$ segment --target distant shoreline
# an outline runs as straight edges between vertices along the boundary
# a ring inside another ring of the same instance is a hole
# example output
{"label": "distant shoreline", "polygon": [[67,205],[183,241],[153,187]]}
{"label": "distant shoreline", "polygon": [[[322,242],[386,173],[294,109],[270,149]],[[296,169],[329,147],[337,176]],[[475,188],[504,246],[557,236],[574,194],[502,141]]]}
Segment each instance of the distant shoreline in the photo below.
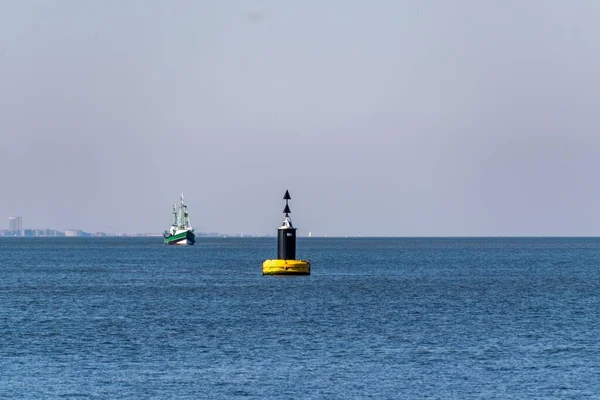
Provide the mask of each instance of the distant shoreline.
{"label": "distant shoreline", "polygon": [[[310,237],[306,236],[298,236],[298,239],[304,240],[321,239],[600,239],[600,236],[314,236]],[[161,238],[163,234],[113,234],[109,235],[71,236],[18,236],[0,235],[0,239],[54,239],[58,238],[69,239],[96,239],[119,238]],[[236,236],[236,235],[224,235],[220,236],[197,236],[206,239],[249,239],[276,238],[275,235]]]}

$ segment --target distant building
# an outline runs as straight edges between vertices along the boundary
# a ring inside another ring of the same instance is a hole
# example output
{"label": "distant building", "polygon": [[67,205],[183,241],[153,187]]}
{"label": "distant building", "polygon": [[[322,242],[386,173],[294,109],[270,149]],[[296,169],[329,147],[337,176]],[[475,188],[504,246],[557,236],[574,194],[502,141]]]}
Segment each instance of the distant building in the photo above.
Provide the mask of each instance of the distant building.
{"label": "distant building", "polygon": [[69,229],[65,231],[65,236],[70,237],[87,237],[91,236],[91,234],[87,232],[85,232],[79,229]]}
{"label": "distant building", "polygon": [[22,217],[18,216],[16,217],[9,217],[9,230],[12,231],[21,231],[22,229]]}
{"label": "distant building", "polygon": [[33,231],[35,232],[34,236],[44,237],[51,236],[64,236],[66,235],[62,232],[52,229],[37,229]]}

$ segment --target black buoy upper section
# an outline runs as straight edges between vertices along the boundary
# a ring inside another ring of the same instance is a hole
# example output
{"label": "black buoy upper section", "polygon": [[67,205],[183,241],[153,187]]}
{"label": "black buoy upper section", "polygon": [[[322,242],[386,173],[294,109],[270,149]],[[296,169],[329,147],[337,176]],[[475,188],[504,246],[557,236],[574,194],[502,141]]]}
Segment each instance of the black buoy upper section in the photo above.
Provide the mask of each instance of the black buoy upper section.
{"label": "black buoy upper section", "polygon": [[278,231],[278,254],[277,259],[286,260],[295,260],[296,254],[296,228],[289,228],[283,229],[279,228]]}
{"label": "black buoy upper section", "polygon": [[286,205],[283,211],[285,215],[282,225],[278,229],[278,259],[287,260],[296,260],[296,228],[293,227],[292,222],[289,216],[291,212],[288,203],[291,198],[287,189],[283,199],[286,200]]}

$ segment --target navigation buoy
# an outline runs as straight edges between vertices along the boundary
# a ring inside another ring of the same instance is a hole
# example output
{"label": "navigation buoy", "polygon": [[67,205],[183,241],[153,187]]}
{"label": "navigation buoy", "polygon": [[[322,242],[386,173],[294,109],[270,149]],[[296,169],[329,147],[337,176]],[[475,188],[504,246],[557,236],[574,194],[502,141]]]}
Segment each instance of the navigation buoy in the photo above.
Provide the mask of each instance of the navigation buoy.
{"label": "navigation buoy", "polygon": [[277,259],[271,260],[264,260],[262,270],[263,275],[310,275],[310,261],[296,260],[296,229],[292,224],[289,214],[291,213],[288,202],[292,198],[287,189],[283,198],[287,202],[283,211],[285,215],[282,225],[277,230]]}

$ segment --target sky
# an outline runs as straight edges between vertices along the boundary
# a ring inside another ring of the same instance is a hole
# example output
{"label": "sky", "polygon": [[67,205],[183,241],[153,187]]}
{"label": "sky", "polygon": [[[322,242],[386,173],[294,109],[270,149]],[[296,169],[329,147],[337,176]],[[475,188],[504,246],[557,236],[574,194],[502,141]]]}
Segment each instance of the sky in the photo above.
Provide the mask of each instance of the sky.
{"label": "sky", "polygon": [[78,228],[94,232],[163,232],[171,222],[171,206],[184,191],[196,232],[272,234],[281,222],[285,189],[290,189],[292,218],[300,236],[463,236],[600,236],[600,189],[596,178],[600,169],[600,2],[593,0],[416,1],[318,0],[295,1],[105,0],[0,0],[0,135],[1,161],[0,228],[8,228],[8,216],[21,215],[25,228]]}

